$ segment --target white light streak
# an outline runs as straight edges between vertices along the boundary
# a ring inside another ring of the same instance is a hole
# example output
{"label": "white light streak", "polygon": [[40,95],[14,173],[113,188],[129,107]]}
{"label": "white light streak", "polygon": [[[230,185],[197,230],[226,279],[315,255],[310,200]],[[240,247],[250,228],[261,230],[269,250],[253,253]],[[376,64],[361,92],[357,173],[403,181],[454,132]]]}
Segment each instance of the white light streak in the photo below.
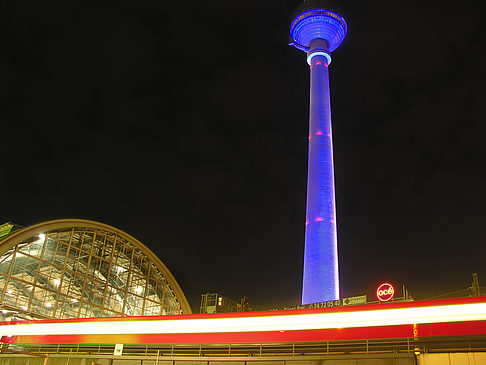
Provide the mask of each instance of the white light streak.
{"label": "white light streak", "polygon": [[486,320],[486,303],[465,304],[372,310],[284,315],[253,317],[210,318],[198,319],[173,319],[129,321],[105,321],[69,323],[31,323],[11,325],[4,325],[0,327],[0,334],[10,336],[37,335],[127,334],[173,334],[198,333],[251,332],[305,330],[343,328],[387,326],[413,324],[455,322]]}

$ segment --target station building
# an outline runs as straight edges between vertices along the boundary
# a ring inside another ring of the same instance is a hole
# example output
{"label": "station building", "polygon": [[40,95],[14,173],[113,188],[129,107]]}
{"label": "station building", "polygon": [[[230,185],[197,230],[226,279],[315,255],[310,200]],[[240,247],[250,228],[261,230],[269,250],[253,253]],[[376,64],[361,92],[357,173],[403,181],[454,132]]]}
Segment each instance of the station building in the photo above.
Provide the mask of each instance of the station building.
{"label": "station building", "polygon": [[[389,302],[257,312],[220,313],[228,305],[220,294],[207,293],[205,297],[206,314],[192,314],[183,292],[166,266],[142,243],[118,229],[93,221],[66,219],[46,222],[24,228],[7,225],[0,226],[0,363],[8,365],[26,364],[31,365],[157,365],[338,365],[349,364],[418,365],[486,363],[486,297],[479,297],[416,301]],[[174,317],[168,314],[182,314]]]}
{"label": "station building", "polygon": [[137,239],[118,229],[98,222],[76,219],[60,219],[41,223],[20,229],[10,223],[0,227],[0,320],[30,319],[112,317],[189,314],[191,310],[184,293],[169,270],[155,254]]}

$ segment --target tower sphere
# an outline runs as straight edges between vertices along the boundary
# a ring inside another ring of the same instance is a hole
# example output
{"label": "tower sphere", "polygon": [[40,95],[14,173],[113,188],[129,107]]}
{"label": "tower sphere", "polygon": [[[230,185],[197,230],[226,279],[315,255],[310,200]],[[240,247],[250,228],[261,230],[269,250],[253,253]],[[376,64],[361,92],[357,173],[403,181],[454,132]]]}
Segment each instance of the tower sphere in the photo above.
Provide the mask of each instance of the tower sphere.
{"label": "tower sphere", "polygon": [[346,36],[347,28],[344,18],[330,9],[329,2],[321,1],[306,1],[298,7],[296,11],[290,27],[290,34],[295,47],[307,52],[310,46],[311,41],[317,39],[322,39],[326,40],[329,46],[329,53],[338,48]]}

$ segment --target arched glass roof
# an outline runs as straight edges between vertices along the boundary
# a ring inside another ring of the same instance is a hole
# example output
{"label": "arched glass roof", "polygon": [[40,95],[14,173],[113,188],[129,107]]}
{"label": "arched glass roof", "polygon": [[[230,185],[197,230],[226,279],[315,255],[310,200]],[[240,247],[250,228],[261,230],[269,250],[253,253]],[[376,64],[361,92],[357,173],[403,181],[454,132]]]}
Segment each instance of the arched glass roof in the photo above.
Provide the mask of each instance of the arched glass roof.
{"label": "arched glass roof", "polygon": [[117,229],[97,222],[82,220],[57,220],[39,224],[19,230],[0,240],[0,310],[4,319],[14,318],[56,318],[158,315],[191,313],[188,303],[182,291],[172,275],[158,257],[136,239]]}

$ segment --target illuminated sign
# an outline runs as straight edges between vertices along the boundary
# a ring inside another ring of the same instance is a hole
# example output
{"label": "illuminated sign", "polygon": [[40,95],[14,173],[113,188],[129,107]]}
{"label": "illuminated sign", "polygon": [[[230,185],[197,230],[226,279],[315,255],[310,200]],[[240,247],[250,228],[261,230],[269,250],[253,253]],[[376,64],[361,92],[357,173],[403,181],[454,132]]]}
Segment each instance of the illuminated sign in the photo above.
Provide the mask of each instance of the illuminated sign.
{"label": "illuminated sign", "polygon": [[384,302],[389,301],[394,297],[395,291],[394,287],[391,284],[387,283],[382,283],[378,288],[376,292],[377,297],[380,302]]}
{"label": "illuminated sign", "polygon": [[366,304],[367,302],[367,295],[360,295],[362,296],[357,296],[345,298],[342,299],[342,305],[357,305]]}
{"label": "illuminated sign", "polygon": [[317,303],[305,305],[301,307],[303,308],[326,308],[340,306],[341,304],[341,300],[339,299],[337,300],[335,300]]}

